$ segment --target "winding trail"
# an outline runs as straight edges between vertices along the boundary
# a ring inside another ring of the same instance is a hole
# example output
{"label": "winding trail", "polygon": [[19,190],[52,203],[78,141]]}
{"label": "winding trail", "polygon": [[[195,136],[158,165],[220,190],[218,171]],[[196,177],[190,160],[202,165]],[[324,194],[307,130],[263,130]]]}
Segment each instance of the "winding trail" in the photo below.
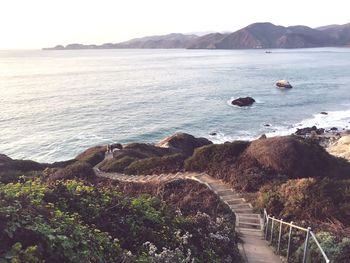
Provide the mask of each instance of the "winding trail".
{"label": "winding trail", "polygon": [[[175,174],[145,175],[127,175],[119,173],[107,173],[99,170],[99,163],[94,168],[96,176],[124,182],[144,183],[149,182],[163,182],[181,179],[185,179],[194,180],[206,185],[211,190],[220,197],[223,202],[225,202],[236,215],[236,231],[240,233],[240,236],[243,242],[239,244],[240,252],[246,263],[280,263],[282,262],[278,256],[274,254],[272,250],[263,238],[263,223],[260,214],[254,212],[251,204],[249,203],[237,193],[227,184],[221,180],[216,179],[204,173],[179,172]],[[105,159],[109,159],[113,158],[110,154],[106,154]]]}

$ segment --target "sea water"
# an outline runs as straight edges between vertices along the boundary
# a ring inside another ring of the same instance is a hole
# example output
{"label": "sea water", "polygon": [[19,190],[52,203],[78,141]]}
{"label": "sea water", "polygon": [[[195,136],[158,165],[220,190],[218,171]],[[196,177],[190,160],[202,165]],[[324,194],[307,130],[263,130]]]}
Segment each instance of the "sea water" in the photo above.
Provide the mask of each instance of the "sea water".
{"label": "sea water", "polygon": [[[134,142],[155,142],[176,132],[185,132],[198,136],[206,137],[216,143],[241,139],[252,139],[264,133],[270,136],[292,133],[298,128],[315,125],[326,128],[335,126],[341,128],[350,128],[350,48],[320,48],[313,49],[273,50],[271,54],[261,50],[126,50],[0,51],[0,152],[15,158],[24,158],[44,162],[52,162],[71,158],[90,146],[115,142],[123,143]],[[257,101],[253,106],[245,108],[231,106],[231,100],[244,96],[251,96]],[[276,89],[275,82],[286,78],[294,87],[289,90]],[[329,115],[319,114],[325,110]]]}

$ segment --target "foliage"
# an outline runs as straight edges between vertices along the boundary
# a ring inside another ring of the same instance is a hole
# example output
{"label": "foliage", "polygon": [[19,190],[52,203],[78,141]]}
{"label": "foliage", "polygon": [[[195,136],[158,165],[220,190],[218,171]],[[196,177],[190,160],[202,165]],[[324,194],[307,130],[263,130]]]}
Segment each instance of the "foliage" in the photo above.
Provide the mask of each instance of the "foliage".
{"label": "foliage", "polygon": [[268,212],[278,217],[288,220],[307,220],[311,222],[321,221],[325,221],[329,219],[335,219],[340,221],[347,227],[350,223],[350,180],[336,180],[328,178],[321,179],[309,178],[290,180],[280,185],[272,184],[262,187],[258,194],[259,206],[267,208]]}
{"label": "foliage", "polygon": [[133,162],[137,160],[137,158],[129,157],[130,156],[125,156],[119,159],[108,159],[103,161],[99,166],[100,170],[104,171],[105,172],[124,172],[125,168],[126,168]]}
{"label": "foliage", "polygon": [[[328,232],[319,232],[316,236],[317,240],[319,241],[320,245],[332,263],[345,263],[349,262],[350,254],[350,239],[345,237],[340,239],[334,235]],[[321,252],[312,238],[310,240],[308,258],[313,260],[311,262],[325,262],[324,258]],[[296,263],[301,262],[303,258],[304,248],[304,244],[300,244],[300,245],[293,256],[292,261]]]}
{"label": "foliage", "polygon": [[47,179],[51,181],[62,179],[84,179],[89,180],[94,178],[95,174],[92,167],[89,163],[80,161],[78,161],[74,163],[69,165],[64,168],[48,168],[44,170],[45,179]]}
{"label": "foliage", "polygon": [[[57,181],[48,184],[37,180],[25,180],[17,183],[0,184],[0,262],[70,262],[240,262],[236,244],[236,236],[234,230],[234,221],[224,217],[217,219],[206,214],[201,213],[190,216],[185,216],[171,208],[157,198],[146,195],[135,197],[127,197],[109,187],[96,187],[89,183],[75,180]],[[158,249],[150,253],[150,244]]]}
{"label": "foliage", "polygon": [[181,154],[175,154],[173,155],[167,155],[160,157],[154,157],[138,160],[133,162],[126,168],[125,173],[130,174],[151,174],[170,173],[177,172],[182,170],[185,157]]}
{"label": "foliage", "polygon": [[209,145],[196,149],[191,157],[186,160],[185,165],[186,170],[202,171],[215,171],[217,168],[232,164],[236,161],[238,157],[246,148],[249,144],[248,142],[240,141],[234,141],[236,142],[221,144],[213,144]]}
{"label": "foliage", "polygon": [[82,153],[78,155],[75,159],[82,162],[86,162],[93,166],[97,165],[99,163],[104,160],[106,148],[105,146],[96,146],[86,150]]}

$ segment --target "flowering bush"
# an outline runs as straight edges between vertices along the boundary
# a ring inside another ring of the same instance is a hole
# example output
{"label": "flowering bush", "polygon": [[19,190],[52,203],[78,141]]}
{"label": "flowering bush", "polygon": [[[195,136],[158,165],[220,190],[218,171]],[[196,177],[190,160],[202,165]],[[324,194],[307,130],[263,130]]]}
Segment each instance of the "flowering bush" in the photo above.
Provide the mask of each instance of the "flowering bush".
{"label": "flowering bush", "polygon": [[88,183],[74,180],[58,181],[49,184],[35,180],[25,180],[17,183],[0,184],[0,262],[141,262],[240,262],[236,244],[236,236],[232,216],[217,218],[204,213],[199,213],[192,215],[185,215],[168,206],[165,202],[148,195],[136,197],[127,197],[110,187],[97,187]]}

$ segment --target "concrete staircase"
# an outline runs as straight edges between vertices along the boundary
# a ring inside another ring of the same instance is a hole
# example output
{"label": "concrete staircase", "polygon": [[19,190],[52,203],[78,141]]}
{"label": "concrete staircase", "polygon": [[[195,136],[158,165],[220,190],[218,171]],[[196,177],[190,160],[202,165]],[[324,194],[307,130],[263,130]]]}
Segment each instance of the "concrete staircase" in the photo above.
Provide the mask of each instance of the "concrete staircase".
{"label": "concrete staircase", "polygon": [[280,263],[281,261],[268,246],[262,235],[263,223],[259,213],[254,212],[251,204],[249,203],[237,193],[227,184],[221,180],[212,177],[204,173],[180,172],[173,174],[147,175],[127,175],[119,173],[106,173],[99,170],[98,165],[94,167],[95,174],[100,177],[127,182],[136,183],[159,182],[164,182],[179,179],[186,179],[195,180],[205,185],[219,196],[223,202],[225,202],[236,215],[236,230],[239,234],[243,242],[239,246],[240,252],[246,263]]}

